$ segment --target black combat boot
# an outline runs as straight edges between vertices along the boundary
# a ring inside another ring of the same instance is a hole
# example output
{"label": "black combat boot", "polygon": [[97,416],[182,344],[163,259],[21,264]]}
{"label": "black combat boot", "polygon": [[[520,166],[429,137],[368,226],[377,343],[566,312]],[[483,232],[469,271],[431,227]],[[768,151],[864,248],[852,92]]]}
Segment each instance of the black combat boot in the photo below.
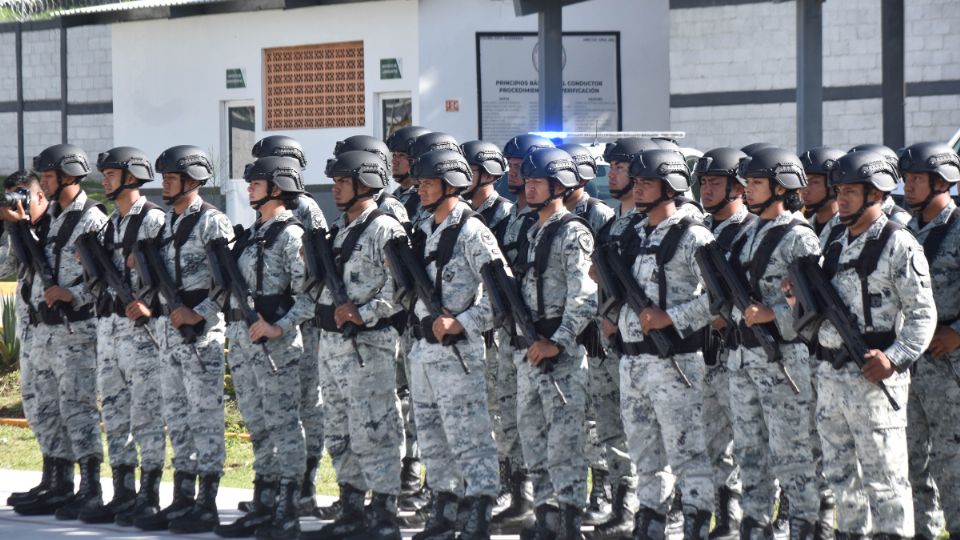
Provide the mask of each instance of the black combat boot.
{"label": "black combat boot", "polygon": [[460,533],[457,537],[457,540],[490,540],[490,524],[494,502],[493,498],[480,496],[471,496],[464,499],[464,505],[467,509],[467,519]]}
{"label": "black combat boot", "polygon": [[364,514],[364,505],[365,493],[348,484],[341,484],[339,497],[340,507],[340,513],[333,522],[316,531],[307,531],[300,534],[301,540],[340,540],[363,530],[365,525]]}
{"label": "black combat boot", "polygon": [[611,506],[612,508],[610,516],[607,520],[595,526],[593,532],[585,535],[590,540],[611,540],[629,537],[634,529],[635,512],[630,502],[632,495],[629,485],[622,483],[617,486]]}
{"label": "black combat boot", "polygon": [[260,475],[256,475],[254,482],[254,488],[251,511],[246,513],[233,522],[225,525],[217,525],[213,531],[217,536],[228,538],[241,538],[253,536],[258,527],[267,523],[273,518],[277,502],[277,491],[280,483],[274,479],[269,480]]}
{"label": "black combat boot", "polygon": [[366,519],[366,528],[362,531],[343,540],[398,540],[402,538],[397,519],[397,505],[395,496],[373,492],[370,505],[366,509],[365,515]]}
{"label": "black combat boot", "polygon": [[665,538],[666,516],[658,513],[652,509],[643,507],[639,509],[635,516],[634,529],[632,535],[632,540],[662,540]]}
{"label": "black combat boot", "polygon": [[133,520],[133,525],[142,530],[151,531],[167,530],[171,521],[182,517],[194,506],[197,477],[196,473],[174,472],[174,497],[170,505],[154,514],[138,517]]}
{"label": "black combat boot", "polygon": [[834,526],[836,518],[836,507],[835,498],[831,492],[821,496],[817,522],[815,525],[814,536],[814,540],[835,540],[835,531]]}
{"label": "black combat boot", "polygon": [[261,540],[295,540],[300,537],[301,533],[298,514],[297,501],[300,491],[297,480],[293,478],[288,478],[280,481],[280,494],[271,519],[256,530],[256,537]]}
{"label": "black combat boot", "polygon": [[718,491],[718,506],[716,524],[714,529],[709,536],[711,540],[737,540],[740,534],[739,529],[742,513],[740,506],[740,495],[731,491],[730,489],[725,486]]}
{"label": "black combat boot", "polygon": [[49,489],[53,480],[54,464],[57,459],[43,454],[42,459],[43,464],[42,469],[42,476],[39,484],[24,492],[13,492],[7,499],[6,504],[9,506],[16,506],[34,500],[40,493]]}
{"label": "black combat boot", "polygon": [[457,496],[448,492],[436,492],[433,496],[431,511],[424,526],[423,530],[413,536],[414,540],[453,540],[455,536],[455,523],[457,515],[459,500]]}
{"label": "black combat boot", "polygon": [[298,511],[299,515],[305,516],[313,513],[317,509],[316,490],[316,479],[320,461],[318,456],[307,456],[306,468],[300,484],[300,491],[297,503]]}
{"label": "black combat boot", "polygon": [[770,540],[774,537],[771,525],[761,523],[752,517],[746,516],[741,520],[740,535],[740,540]]}
{"label": "black combat boot", "polygon": [[105,505],[82,510],[79,515],[79,519],[86,523],[94,524],[113,523],[117,514],[128,511],[134,507],[136,496],[136,486],[135,467],[131,465],[120,465],[112,469],[114,493],[110,502]]}
{"label": "black combat boot", "polygon": [[14,506],[14,512],[21,515],[50,515],[55,513],[59,508],[73,500],[74,494],[74,463],[70,460],[55,458],[52,474],[52,480],[49,488],[37,494],[35,498]]}
{"label": "black combat boot", "polygon": [[587,507],[582,516],[582,522],[587,525],[595,525],[606,521],[611,516],[611,500],[610,487],[607,480],[608,476],[608,471],[591,468],[592,473],[591,478],[591,490]]}
{"label": "black combat boot", "polygon": [[103,505],[102,496],[102,488],[100,482],[100,472],[101,458],[97,456],[88,456],[78,460],[81,478],[79,487],[73,499],[56,510],[55,517],[59,520],[76,520],[84,509],[91,510]]}
{"label": "black combat boot", "polygon": [[711,517],[711,512],[690,507],[684,509],[683,513],[684,517],[684,529],[683,540],[708,540]]}
{"label": "black combat boot", "polygon": [[211,532],[219,525],[219,516],[216,501],[220,479],[219,473],[201,475],[199,482],[198,495],[193,507],[181,517],[171,520],[168,529],[171,533],[180,534],[191,534]]}
{"label": "black combat boot", "polygon": [[509,459],[503,459],[499,461],[500,492],[498,494],[493,509],[493,513],[499,513],[511,505],[511,487],[512,473],[511,464]]}
{"label": "black combat boot", "polygon": [[159,488],[162,475],[162,468],[147,470],[141,469],[140,487],[135,499],[134,506],[128,511],[116,514],[115,523],[121,526],[133,526],[136,519],[149,517],[155,515],[160,511],[159,504]]}
{"label": "black combat boot", "polygon": [[515,534],[523,527],[534,520],[533,493],[532,482],[525,471],[521,469],[514,469],[510,484],[511,492],[511,505],[498,513],[494,513],[491,523],[492,532],[496,534]]}
{"label": "black combat boot", "polygon": [[582,540],[581,527],[582,523],[581,510],[579,507],[572,505],[564,505],[560,507],[559,518],[559,523],[556,536],[556,540]]}
{"label": "black combat boot", "polygon": [[420,474],[421,466],[419,459],[408,457],[402,458],[401,479],[401,490],[398,499],[398,505],[401,510],[408,511],[414,511],[423,506],[424,502],[420,496],[421,482]]}
{"label": "black combat boot", "polygon": [[560,512],[558,508],[549,504],[545,504],[536,507],[534,512],[536,519],[532,525],[527,525],[521,530],[519,535],[521,540],[555,540],[559,531],[560,521]]}

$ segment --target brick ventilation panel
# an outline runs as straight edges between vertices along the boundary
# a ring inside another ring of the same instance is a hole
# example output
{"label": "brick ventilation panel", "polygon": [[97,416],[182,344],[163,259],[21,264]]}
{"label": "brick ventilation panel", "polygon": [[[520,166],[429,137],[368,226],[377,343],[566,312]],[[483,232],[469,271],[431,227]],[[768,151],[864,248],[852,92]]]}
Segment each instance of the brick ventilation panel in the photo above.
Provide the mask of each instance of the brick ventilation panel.
{"label": "brick ventilation panel", "polygon": [[359,127],[365,126],[364,47],[362,41],[346,42],[264,49],[265,97],[265,130]]}

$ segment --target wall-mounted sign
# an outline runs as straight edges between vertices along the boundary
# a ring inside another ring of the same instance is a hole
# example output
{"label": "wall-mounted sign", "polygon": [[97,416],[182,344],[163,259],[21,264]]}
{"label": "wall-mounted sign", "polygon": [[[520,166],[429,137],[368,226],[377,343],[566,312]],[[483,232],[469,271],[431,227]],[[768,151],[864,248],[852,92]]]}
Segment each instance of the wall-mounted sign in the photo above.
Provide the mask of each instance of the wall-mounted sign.
{"label": "wall-mounted sign", "polygon": [[460,108],[460,99],[451,99],[449,100],[445,100],[445,112],[459,112]]}
{"label": "wall-mounted sign", "polygon": [[230,68],[226,70],[226,89],[245,88],[245,81],[244,70],[240,68]]}
{"label": "wall-mounted sign", "polygon": [[398,79],[402,78],[398,58],[385,58],[380,60],[380,80],[394,79]]}
{"label": "wall-mounted sign", "polygon": [[[515,135],[539,129],[539,45],[536,33],[476,33],[477,44],[479,137],[501,145]],[[565,32],[562,39],[563,49],[563,131],[621,131],[619,32]]]}

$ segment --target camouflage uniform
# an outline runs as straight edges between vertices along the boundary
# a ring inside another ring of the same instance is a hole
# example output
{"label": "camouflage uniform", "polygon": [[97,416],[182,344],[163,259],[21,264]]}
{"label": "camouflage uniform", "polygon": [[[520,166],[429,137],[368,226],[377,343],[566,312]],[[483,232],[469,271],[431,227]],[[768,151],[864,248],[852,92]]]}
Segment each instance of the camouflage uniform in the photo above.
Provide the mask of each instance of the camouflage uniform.
{"label": "camouflage uniform", "polygon": [[[761,527],[770,524],[774,488],[773,479],[778,479],[790,502],[790,517],[812,522],[816,521],[819,505],[815,474],[811,421],[813,404],[809,350],[797,340],[791,309],[781,288],[781,283],[788,273],[788,267],[796,258],[820,255],[819,242],[811,228],[801,225],[788,231],[774,248],[763,275],[758,280],[761,296],[759,303],[774,311],[774,324],[783,340],[780,344],[782,364],[769,361],[762,348],[743,345],[731,352],[727,362],[734,434],[734,452],[741,469],[743,488],[742,508],[744,516],[753,518]],[[795,214],[787,212],[771,220],[756,220],[741,232],[733,246],[745,241],[738,260],[745,269],[755,257],[763,239],[771,229],[797,219]],[[787,383],[782,369],[787,369],[800,391],[795,395]],[[748,337],[750,331],[741,326],[741,334]],[[741,319],[739,311],[734,309],[734,318]]]}
{"label": "camouflage uniform", "polygon": [[[909,450],[910,478],[913,494],[916,535],[932,539],[937,538],[946,523],[951,525],[954,531],[960,530],[960,457],[956,443],[960,438],[960,350],[955,350],[944,358],[934,358],[927,353],[918,361],[911,375],[909,398],[907,432]],[[960,332],[960,322],[956,319],[960,311],[960,220],[953,220],[937,252],[925,252],[931,267],[932,284],[935,291],[939,324]],[[909,225],[920,243],[926,242],[935,228],[943,226],[956,207],[952,199],[936,218],[921,227],[916,216]]]}
{"label": "camouflage uniform", "polygon": [[[396,377],[397,333],[393,326],[385,325],[378,329],[372,329],[394,315],[400,307],[394,302],[394,284],[384,263],[383,245],[392,238],[403,235],[402,226],[391,216],[379,216],[360,235],[352,255],[343,267],[343,279],[349,296],[357,306],[367,328],[355,339],[366,367],[359,367],[356,352],[349,341],[335,331],[322,330],[320,335],[321,367],[328,379],[324,388],[325,408],[325,433],[328,451],[332,457],[339,484],[348,484],[362,491],[370,489],[377,493],[396,496],[399,492],[401,432],[401,418],[395,387]],[[350,230],[367,219],[374,208],[370,206],[348,225],[341,214],[334,225],[339,231],[332,248],[339,249]],[[325,287],[318,304],[332,306],[334,301]]]}
{"label": "camouflage uniform", "polygon": [[[586,462],[583,443],[586,400],[587,370],[585,351],[575,340],[597,313],[596,284],[588,275],[594,240],[591,232],[581,223],[571,223],[562,227],[554,239],[542,281],[543,298],[538,298],[536,277],[532,270],[522,277],[521,286],[524,300],[538,320],[560,319],[559,328],[550,336],[545,336],[563,349],[556,361],[552,376],[569,402],[564,406],[549,378],[530,363],[523,349],[513,351],[518,381],[518,425],[524,458],[534,483],[535,503],[538,507],[552,501],[582,509],[586,495]],[[528,260],[533,261],[544,228],[567,213],[564,208],[546,219],[542,227],[534,226],[526,233],[529,241]],[[543,314],[536,313],[539,300],[543,302]]]}
{"label": "camouflage uniform", "polygon": [[892,196],[887,195],[881,203],[881,209],[888,218],[901,225],[907,226],[911,220],[911,213],[897,206]]}
{"label": "camouflage uniform", "polygon": [[[704,387],[703,422],[708,455],[713,463],[714,471],[713,484],[716,489],[726,486],[733,494],[742,495],[742,484],[740,478],[740,470],[734,455],[733,416],[730,403],[729,369],[727,364],[731,355],[729,350],[725,349],[720,352],[716,365],[706,367]],[[704,223],[718,238],[726,228],[742,224],[749,214],[746,206],[742,205],[735,213],[725,220],[715,224],[713,215],[705,216]]]}
{"label": "camouflage uniform", "polygon": [[[850,534],[891,534],[908,537],[914,536],[914,511],[907,464],[907,400],[910,376],[907,370],[928,346],[936,325],[936,311],[930,287],[929,269],[921,247],[907,231],[896,231],[884,247],[875,271],[868,278],[873,326],[871,332],[889,332],[899,328],[894,342],[884,352],[899,371],[884,381],[892,395],[903,408],[895,412],[879,388],[865,379],[853,361],[838,369],[824,361],[818,368],[817,422],[823,449],[824,472],[838,499],[838,530]],[[864,332],[864,313],[861,295],[861,283],[855,269],[841,269],[831,280],[841,299],[858,322],[859,331]],[[858,259],[867,240],[878,237],[888,220],[882,214],[866,231],[853,240],[846,231],[837,242],[842,249],[839,255],[839,265]],[[841,349],[842,342],[835,328],[827,320],[819,330],[819,345],[826,350]]]}
{"label": "camouflage uniform", "polygon": [[[831,236],[840,233],[840,229],[835,232],[833,231],[839,227],[844,228],[844,227],[840,222],[839,214],[835,214],[824,224],[818,235],[822,250],[826,250],[828,244]],[[807,222],[816,230],[816,226],[815,217],[810,217]]]}
{"label": "camouflage uniform", "polygon": [[[598,415],[592,397],[592,392],[588,391],[587,400],[586,423],[585,427],[587,431],[585,452],[592,468],[604,471],[608,470],[607,457],[607,449],[601,441],[597,424],[599,423]],[[595,235],[608,222],[614,217],[614,210],[598,199],[592,199],[585,189],[576,203],[572,212],[586,221]],[[602,362],[604,358],[589,356],[588,350],[588,373]],[[593,377],[588,374],[588,387]]]}
{"label": "camouflage uniform", "polygon": [[407,213],[406,209],[403,204],[398,198],[383,191],[382,190],[380,195],[376,200],[379,209],[383,212],[392,216],[397,220],[403,223],[410,221],[410,218]]}
{"label": "camouflage uniform", "polygon": [[[496,409],[500,414],[500,431],[496,439],[499,456],[510,460],[513,468],[524,469],[524,462],[518,430],[517,419],[517,393],[518,389],[517,368],[514,362],[514,357],[517,352],[511,343],[510,335],[502,329],[497,331],[497,340],[499,344],[495,390],[497,405]],[[529,220],[537,220],[529,205],[521,209],[515,204],[510,211],[506,228],[500,242],[505,258],[511,265],[516,261],[519,238],[523,224]]]}
{"label": "camouflage uniform", "polygon": [[[90,456],[102,461],[102,450],[96,394],[96,319],[92,317],[71,323],[73,334],[68,333],[62,324],[48,324],[42,322],[35,327],[28,349],[30,362],[35,366],[34,390],[36,398],[37,422],[32,426],[40,439],[56,437],[65,431],[69,439],[72,455],[63,455],[67,450],[57,452],[51,455],[79,460]],[[72,203],[58,214],[56,202],[51,203],[47,211],[52,220],[45,239],[41,238],[45,255],[59,284],[71,291],[74,297],[70,307],[75,310],[92,310],[94,299],[82,283],[82,265],[73,257],[76,238],[82,233],[101,229],[107,218],[99,208],[92,208],[82,215],[61,250],[57,252],[54,241],[69,212],[81,212],[88,196],[81,190]],[[34,306],[45,306],[43,281],[37,277],[32,283],[31,302]]]}
{"label": "camouflage uniform", "polygon": [[[470,374],[464,373],[451,348],[420,338],[414,344],[409,356],[412,374],[411,387],[415,413],[418,423],[418,442],[430,476],[431,487],[435,490],[453,493],[459,496],[496,496],[499,489],[496,449],[492,435],[492,425],[486,399],[484,367],[485,363],[482,333],[492,327],[492,314],[490,305],[480,286],[480,270],[488,262],[502,258],[493,235],[479,220],[469,219],[462,224],[449,262],[442,270],[440,298],[443,305],[453,313],[464,328],[465,339],[456,343],[461,356],[471,370]],[[442,223],[434,227],[424,223],[423,230],[427,235],[425,253],[436,253],[445,230],[459,222],[468,206],[461,202],[450,213]],[[425,305],[418,301],[415,310],[416,317],[433,324]],[[433,279],[438,270],[434,260],[427,267],[427,274]],[[433,332],[425,324],[420,332]]]}
{"label": "camouflage uniform", "polygon": [[[179,260],[172,239],[161,249],[167,271],[182,293],[191,293],[203,299],[192,309],[204,319],[203,331],[198,333],[195,345],[200,356],[200,360],[170,321],[168,306],[164,306],[164,314],[157,320],[155,333],[160,345],[160,357],[164,364],[162,387],[165,419],[174,453],[173,466],[177,472],[205,475],[221,475],[225,458],[223,392],[224,364],[224,324],[219,305],[206,295],[211,280],[204,246],[213,239],[222,238],[232,239],[233,233],[228,217],[215,208],[203,213],[180,249]],[[179,216],[171,209],[166,213],[163,234],[165,240],[173,238],[186,218],[201,210],[202,200],[198,196]]]}
{"label": "camouflage uniform", "polygon": [[[5,245],[1,252],[3,256],[0,266],[0,275],[6,276],[16,274],[18,278],[14,298],[15,302],[16,324],[15,331],[20,343],[19,359],[21,395],[24,415],[35,435],[43,455],[47,456],[73,460],[73,454],[66,428],[58,418],[52,419],[59,429],[52,427],[49,431],[37,430],[38,418],[37,395],[34,385],[36,369],[36,362],[31,357],[30,351],[33,333],[36,327],[35,311],[28,300],[34,275],[32,268],[22,266],[10,248],[9,233],[4,235],[3,241]],[[43,219],[50,222],[49,215],[44,214]]]}
{"label": "camouflage uniform", "polygon": [[[122,465],[137,466],[137,445],[140,449],[142,469],[147,470],[162,468],[165,450],[165,436],[163,418],[156,412],[162,409],[161,381],[162,367],[156,346],[147,333],[146,327],[138,327],[124,315],[115,312],[99,319],[97,331],[97,383],[101,398],[103,422],[106,428],[110,462],[113,468]],[[104,246],[111,250],[114,265],[126,279],[131,291],[138,291],[139,279],[136,270],[128,268],[120,246],[133,217],[145,211],[146,197],[141,196],[123,217],[117,209],[110,217],[112,237],[104,237]],[[164,225],[164,214],[160,209],[146,211],[135,239],[155,238]]]}
{"label": "camouflage uniform", "polygon": [[[627,490],[628,504],[631,508],[637,506],[634,498],[637,487],[637,475],[636,466],[630,457],[621,413],[620,368],[621,355],[615,344],[605,337],[603,341],[606,352],[606,359],[589,358],[589,395],[596,417],[596,427],[599,443],[606,451],[606,462],[610,477],[611,486],[624,485]],[[604,230],[599,242],[617,239],[626,232],[631,232],[629,226],[637,216],[636,210],[632,209],[625,214],[621,214],[620,207],[615,207],[613,220]]]}
{"label": "camouflage uniform", "polygon": [[[300,375],[300,418],[303,426],[306,449],[306,455],[320,457],[323,450],[323,403],[318,360],[318,350],[319,330],[313,317],[300,325],[303,348],[303,354],[299,363]],[[307,195],[301,195],[298,199],[298,207],[292,210],[293,214],[307,230],[326,229],[327,224],[323,213],[314,199]]]}
{"label": "camouflage uniform", "polygon": [[[301,398],[299,364],[304,356],[299,324],[311,317],[314,311],[313,301],[303,293],[304,265],[301,256],[303,229],[296,225],[288,225],[271,245],[258,246],[274,223],[293,219],[292,212],[287,210],[264,223],[254,226],[255,240],[248,241],[237,259],[239,268],[254,297],[267,296],[290,296],[296,301],[284,315],[272,323],[281,327],[282,335],[265,343],[277,369],[276,373],[272,370],[261,346],[251,343],[247,325],[240,314],[230,315],[226,335],[230,342],[229,360],[239,406],[254,448],[254,470],[258,475],[272,479],[283,477],[299,482],[305,468],[305,444],[298,411]],[[262,279],[258,282],[258,264],[262,266]],[[230,296],[228,306],[236,304],[237,298]]]}
{"label": "camouflage uniform", "polygon": [[[639,506],[666,515],[672,491],[662,477],[667,466],[674,475],[684,505],[707,511],[713,510],[712,468],[707,457],[702,418],[705,367],[701,351],[677,353],[673,356],[693,386],[687,389],[670,361],[649,353],[625,353],[620,361],[621,410],[631,456],[637,467]],[[633,262],[632,273],[650,300],[660,298],[659,271],[669,277],[669,286],[662,296],[665,300],[663,308],[673,321],[673,326],[682,337],[699,339],[710,318],[708,298],[700,282],[698,267],[694,256],[698,248],[712,240],[711,234],[701,226],[690,226],[681,238],[672,259],[661,270],[657,264],[656,250],[665,248],[662,243],[668,231],[680,223],[684,215],[675,213],[650,230],[644,228],[649,224],[645,218],[631,234],[639,234],[641,253]],[[625,346],[632,344],[644,345],[646,339],[640,326],[638,314],[627,306],[620,310],[619,325]]]}

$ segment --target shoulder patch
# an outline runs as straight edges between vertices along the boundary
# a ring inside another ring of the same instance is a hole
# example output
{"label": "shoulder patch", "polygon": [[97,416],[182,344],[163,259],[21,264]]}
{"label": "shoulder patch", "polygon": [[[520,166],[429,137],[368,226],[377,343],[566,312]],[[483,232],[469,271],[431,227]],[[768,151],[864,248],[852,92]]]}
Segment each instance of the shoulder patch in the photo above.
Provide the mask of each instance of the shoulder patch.
{"label": "shoulder patch", "polygon": [[594,243],[593,236],[589,232],[583,231],[578,231],[577,236],[577,240],[580,246],[583,250],[588,252],[592,252],[594,248]]}
{"label": "shoulder patch", "polygon": [[911,260],[911,264],[915,272],[922,277],[929,275],[929,265],[925,256],[921,250],[912,250]]}

